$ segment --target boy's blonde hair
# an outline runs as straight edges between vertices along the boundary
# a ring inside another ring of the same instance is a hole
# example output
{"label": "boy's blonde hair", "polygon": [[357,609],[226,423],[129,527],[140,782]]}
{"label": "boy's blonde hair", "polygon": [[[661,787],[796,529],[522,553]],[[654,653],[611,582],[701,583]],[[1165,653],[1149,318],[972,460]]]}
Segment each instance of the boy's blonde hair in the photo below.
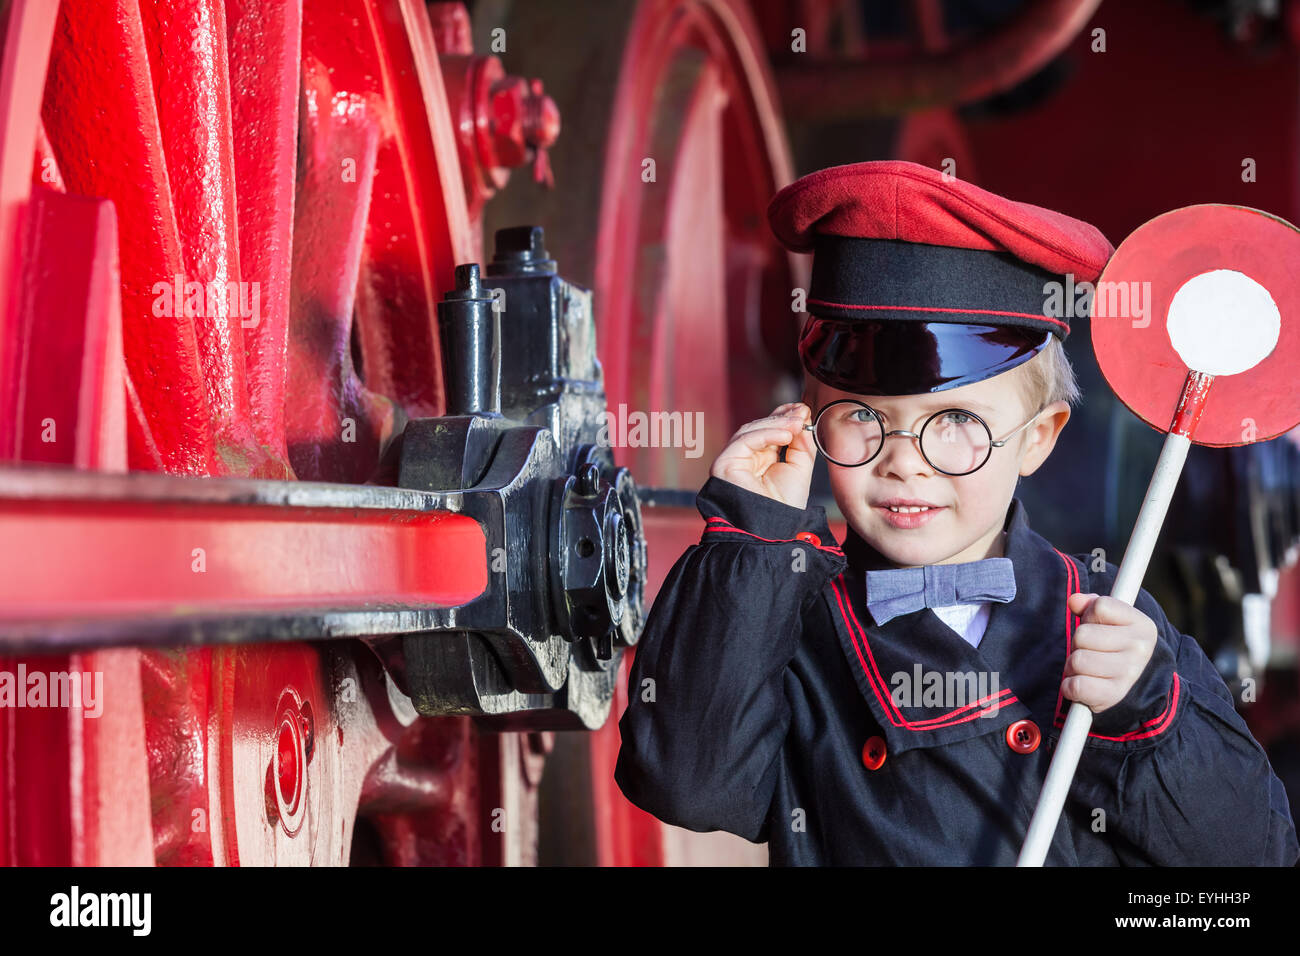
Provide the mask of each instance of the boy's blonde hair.
{"label": "boy's blonde hair", "polygon": [[1056,401],[1065,401],[1073,408],[1082,396],[1076,378],[1061,341],[1057,336],[1052,335],[1047,345],[1030,360],[1017,367],[1021,380],[1029,411],[1033,412]]}

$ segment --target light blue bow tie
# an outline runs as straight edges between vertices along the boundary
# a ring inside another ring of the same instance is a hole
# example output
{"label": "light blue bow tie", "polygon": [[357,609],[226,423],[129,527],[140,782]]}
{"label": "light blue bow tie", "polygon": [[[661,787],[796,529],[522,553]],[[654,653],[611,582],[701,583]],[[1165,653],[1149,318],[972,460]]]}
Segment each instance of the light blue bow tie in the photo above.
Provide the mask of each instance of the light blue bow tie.
{"label": "light blue bow tie", "polygon": [[958,564],[940,564],[921,567],[865,571],[868,608],[877,625],[882,625],[892,618],[926,608],[944,607],[955,604],[990,602],[1010,603],[1017,594],[1013,563],[1009,558],[999,557]]}

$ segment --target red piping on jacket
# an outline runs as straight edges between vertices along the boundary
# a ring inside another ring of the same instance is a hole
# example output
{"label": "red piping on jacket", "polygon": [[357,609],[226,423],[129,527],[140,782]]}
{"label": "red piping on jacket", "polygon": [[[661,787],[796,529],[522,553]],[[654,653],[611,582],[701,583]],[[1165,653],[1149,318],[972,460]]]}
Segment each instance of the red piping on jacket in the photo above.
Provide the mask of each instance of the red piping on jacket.
{"label": "red piping on jacket", "polygon": [[[1004,697],[1012,692],[1009,687],[994,694],[937,717],[919,721],[910,721],[904,718],[888,694],[882,695],[881,691],[886,685],[875,661],[865,634],[845,590],[842,573],[831,582],[837,598],[841,615],[868,682],[890,721],[896,726],[915,731],[933,730],[966,722],[980,717],[1017,701],[1016,696]],[[957,716],[974,707],[983,708],[964,716]],[[987,701],[994,701],[993,706],[982,707]],[[863,658],[862,650],[865,646],[867,659]],[[858,636],[862,640],[859,647]]]}
{"label": "red piping on jacket", "polygon": [[[704,534],[715,533],[741,533],[768,543],[789,543],[810,544],[812,543],[800,538],[782,539],[769,539],[737,527],[720,517],[711,517],[705,520],[710,526],[706,528]],[[813,546],[819,550],[825,551],[843,556],[842,548],[817,544]]]}
{"label": "red piping on jacket", "polygon": [[[1168,726],[1176,712],[1180,691],[1180,680],[1176,671],[1173,678],[1166,708],[1164,712],[1159,716],[1143,723],[1142,727],[1152,727],[1147,731],[1138,730],[1116,737],[1090,733],[1089,736],[1112,741],[1130,741],[1155,736],[1163,732]],[[1151,726],[1158,723],[1158,726]]]}
{"label": "red piping on jacket", "polygon": [[[1077,616],[1072,614],[1069,609],[1068,598],[1078,591],[1078,573],[1073,562],[1057,549],[1052,548],[1065,562],[1067,579],[1065,615],[1066,657],[1067,662],[1072,650],[1072,635],[1074,624]],[[1064,720],[1062,713],[1063,687],[1058,684],[1058,695],[1054,711],[1054,722],[1058,727]]]}
{"label": "red piping on jacket", "polygon": [[[1120,742],[1143,739],[1160,734],[1167,728],[1177,710],[1177,705],[1180,694],[1180,677],[1175,670],[1165,710],[1158,716],[1145,721],[1139,729],[1120,736],[1108,736],[1089,732],[1088,737]],[[1073,620],[1076,616],[1070,613],[1067,598],[1077,592],[1078,572],[1072,560],[1057,549],[1053,548],[1066,564],[1067,570],[1066,643],[1066,657],[1067,661],[1072,649]],[[1063,687],[1058,692],[1054,725],[1058,729],[1064,724],[1065,716],[1061,711],[1061,705],[1063,698]]]}

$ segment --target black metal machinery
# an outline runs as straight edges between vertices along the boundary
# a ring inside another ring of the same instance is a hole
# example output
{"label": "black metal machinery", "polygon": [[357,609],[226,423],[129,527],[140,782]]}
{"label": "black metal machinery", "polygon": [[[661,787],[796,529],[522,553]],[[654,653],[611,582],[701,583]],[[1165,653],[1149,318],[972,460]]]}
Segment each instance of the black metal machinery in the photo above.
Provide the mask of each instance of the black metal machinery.
{"label": "black metal machinery", "polygon": [[443,614],[437,630],[369,639],[398,687],[423,715],[473,714],[499,729],[593,729],[608,718],[622,649],[635,644],[643,624],[647,554],[637,488],[627,469],[615,467],[611,449],[599,441],[606,409],[603,375],[596,353],[591,291],[561,279],[547,254],[541,227],[521,226],[497,231],[494,258],[483,275],[476,263],[456,267],[457,286],[438,307],[448,414],[409,422],[396,449],[400,487],[446,494],[446,505],[480,521],[487,537],[489,586],[479,599]]}

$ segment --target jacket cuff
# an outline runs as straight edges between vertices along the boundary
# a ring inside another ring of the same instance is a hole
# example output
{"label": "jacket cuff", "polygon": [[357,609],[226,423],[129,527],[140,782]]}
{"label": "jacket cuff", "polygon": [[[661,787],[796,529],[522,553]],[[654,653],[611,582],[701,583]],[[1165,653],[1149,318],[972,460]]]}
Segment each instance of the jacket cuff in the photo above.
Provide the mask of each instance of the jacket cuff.
{"label": "jacket cuff", "polygon": [[707,531],[720,530],[727,526],[764,540],[781,542],[803,540],[825,549],[840,550],[830,529],[824,507],[818,505],[801,510],[750,491],[716,476],[711,476],[697,495],[697,507],[708,526]]}
{"label": "jacket cuff", "polygon": [[1100,713],[1094,714],[1090,735],[1111,738],[1145,739],[1168,715],[1173,703],[1175,676],[1175,662],[1173,650],[1162,637],[1157,642],[1150,659],[1141,675],[1123,699]]}

